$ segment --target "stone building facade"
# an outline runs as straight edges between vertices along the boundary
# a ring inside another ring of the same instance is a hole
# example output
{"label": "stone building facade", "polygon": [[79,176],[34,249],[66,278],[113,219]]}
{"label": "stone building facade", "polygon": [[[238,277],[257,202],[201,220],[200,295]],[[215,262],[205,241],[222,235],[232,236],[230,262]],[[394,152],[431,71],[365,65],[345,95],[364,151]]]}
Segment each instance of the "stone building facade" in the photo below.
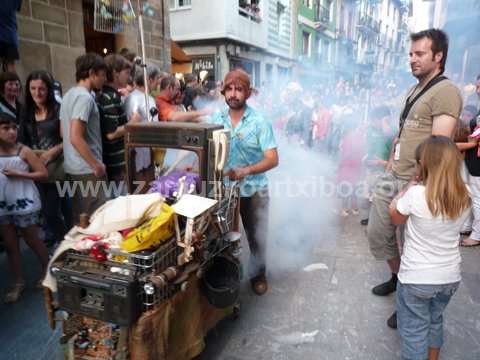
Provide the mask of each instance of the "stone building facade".
{"label": "stone building facade", "polygon": [[[21,10],[17,15],[17,22],[20,41],[19,49],[20,55],[20,60],[17,66],[20,77],[24,80],[30,71],[40,69],[49,70],[63,85],[64,91],[75,83],[75,59],[87,51],[96,51],[103,55],[108,52],[117,51],[124,47],[134,49],[141,53],[139,37],[136,22],[131,24],[126,32],[121,34],[111,34],[96,32],[93,28],[93,12],[94,0],[23,0]],[[171,66],[169,13],[168,0],[148,0],[154,11],[154,16],[145,16],[144,24],[147,61],[155,62],[162,70],[169,71]],[[98,51],[98,47],[105,45],[104,51]]]}

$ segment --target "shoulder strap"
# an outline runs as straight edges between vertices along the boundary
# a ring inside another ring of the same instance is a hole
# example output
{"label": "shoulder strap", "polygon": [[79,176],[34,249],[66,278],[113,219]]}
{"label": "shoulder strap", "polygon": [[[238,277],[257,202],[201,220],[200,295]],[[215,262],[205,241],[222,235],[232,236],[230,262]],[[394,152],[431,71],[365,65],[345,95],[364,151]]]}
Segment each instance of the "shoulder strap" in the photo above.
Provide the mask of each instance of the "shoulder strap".
{"label": "shoulder strap", "polygon": [[420,98],[431,88],[438,83],[449,78],[443,75],[439,75],[430,80],[428,84],[412,99],[410,99],[413,94],[408,97],[406,101],[405,106],[401,114],[400,121],[400,125],[399,136],[398,135],[399,139],[401,134],[402,133],[405,122],[406,119],[409,113],[413,106],[419,98]]}

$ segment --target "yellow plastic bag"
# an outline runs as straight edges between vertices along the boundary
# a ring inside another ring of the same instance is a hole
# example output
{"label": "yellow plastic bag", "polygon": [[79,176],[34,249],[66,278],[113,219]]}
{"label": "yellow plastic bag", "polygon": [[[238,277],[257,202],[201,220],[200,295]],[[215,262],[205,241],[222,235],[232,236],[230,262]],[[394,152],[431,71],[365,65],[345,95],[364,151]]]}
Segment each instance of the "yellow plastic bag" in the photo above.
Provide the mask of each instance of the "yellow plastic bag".
{"label": "yellow plastic bag", "polygon": [[162,148],[154,148],[152,149],[153,155],[154,163],[158,166],[162,167],[164,162],[167,150]]}
{"label": "yellow plastic bag", "polygon": [[160,245],[165,241],[172,237],[174,233],[173,210],[169,205],[163,203],[160,215],[146,222],[130,232],[120,245],[122,249],[128,252],[135,252],[156,247]]}

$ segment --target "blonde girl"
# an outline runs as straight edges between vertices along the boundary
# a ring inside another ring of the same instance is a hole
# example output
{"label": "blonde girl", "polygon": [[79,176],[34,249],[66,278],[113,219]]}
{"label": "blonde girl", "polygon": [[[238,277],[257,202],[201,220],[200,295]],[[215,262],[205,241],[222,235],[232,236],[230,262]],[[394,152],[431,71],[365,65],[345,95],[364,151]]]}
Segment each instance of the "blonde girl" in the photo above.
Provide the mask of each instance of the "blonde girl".
{"label": "blonde girl", "polygon": [[418,184],[414,183],[393,200],[390,206],[390,213],[393,224],[398,225],[406,223],[404,248],[398,278],[396,299],[398,328],[400,334],[402,359],[422,359],[437,360],[443,343],[443,313],[452,296],[456,292],[461,278],[460,267],[461,260],[459,248],[460,230],[470,211],[471,202],[460,172],[461,164],[461,155],[451,138],[440,136],[431,136],[417,147]]}

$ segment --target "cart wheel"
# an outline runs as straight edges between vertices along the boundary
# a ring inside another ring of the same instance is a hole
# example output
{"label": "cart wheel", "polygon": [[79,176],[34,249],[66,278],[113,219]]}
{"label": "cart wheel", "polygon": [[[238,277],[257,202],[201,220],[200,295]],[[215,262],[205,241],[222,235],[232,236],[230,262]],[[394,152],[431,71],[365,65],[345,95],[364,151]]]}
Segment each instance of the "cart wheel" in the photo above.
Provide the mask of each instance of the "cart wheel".
{"label": "cart wheel", "polygon": [[232,318],[233,320],[237,320],[239,318],[240,314],[240,306],[241,305],[237,304],[233,306],[232,313]]}

